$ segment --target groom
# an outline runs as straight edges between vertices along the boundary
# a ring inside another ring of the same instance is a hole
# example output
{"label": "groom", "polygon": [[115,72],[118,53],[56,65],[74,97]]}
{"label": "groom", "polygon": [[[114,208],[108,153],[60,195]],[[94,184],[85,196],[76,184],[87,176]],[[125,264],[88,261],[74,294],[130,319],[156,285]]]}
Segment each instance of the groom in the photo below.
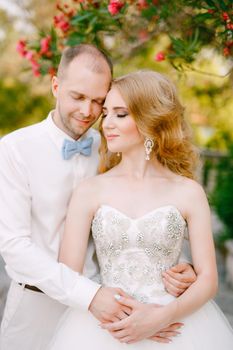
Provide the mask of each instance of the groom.
{"label": "groom", "polygon": [[[91,127],[101,114],[103,102],[111,84],[112,74],[112,65],[108,57],[94,46],[85,44],[64,50],[58,71],[58,76],[52,79],[52,90],[56,100],[55,110],[49,113],[48,117],[42,122],[16,131],[4,137],[0,143],[0,252],[5,260],[7,273],[12,278],[1,327],[0,350],[35,350],[44,349],[67,305],[77,308],[88,310],[101,322],[117,320],[128,315],[124,313],[125,308],[115,300],[114,295],[118,294],[124,296],[124,292],[120,289],[103,287],[97,282],[98,269],[94,259],[94,247],[90,241],[84,275],[80,275],[63,264],[57,262],[60,241],[63,231],[67,208],[73,189],[85,177],[94,176],[97,172],[98,162],[99,134]],[[165,286],[172,294],[177,295],[185,290],[195,278],[193,271],[187,264],[180,264],[165,276]],[[154,340],[164,341],[168,335],[156,334]],[[167,334],[173,335],[177,326],[173,325]]]}

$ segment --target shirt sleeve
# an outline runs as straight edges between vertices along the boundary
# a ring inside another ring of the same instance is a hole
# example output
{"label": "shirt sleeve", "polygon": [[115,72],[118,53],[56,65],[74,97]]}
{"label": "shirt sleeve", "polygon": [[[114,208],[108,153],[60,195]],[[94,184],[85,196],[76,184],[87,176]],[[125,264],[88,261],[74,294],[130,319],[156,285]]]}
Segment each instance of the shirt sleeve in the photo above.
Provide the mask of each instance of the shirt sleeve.
{"label": "shirt sleeve", "polygon": [[66,305],[83,309],[87,309],[96,293],[100,287],[100,285],[74,271],[65,265],[56,261],[45,251],[33,242],[31,228],[31,202],[33,199],[30,190],[30,185],[28,182],[27,168],[23,162],[19,155],[9,142],[8,143],[3,138],[0,142],[0,252],[6,264],[6,270],[10,277],[17,282],[36,286],[53,298]]}
{"label": "shirt sleeve", "polygon": [[188,233],[187,227],[186,229],[185,236],[183,240],[182,248],[179,260],[179,263],[187,263],[191,265],[193,264],[192,261],[192,259],[190,245]]}

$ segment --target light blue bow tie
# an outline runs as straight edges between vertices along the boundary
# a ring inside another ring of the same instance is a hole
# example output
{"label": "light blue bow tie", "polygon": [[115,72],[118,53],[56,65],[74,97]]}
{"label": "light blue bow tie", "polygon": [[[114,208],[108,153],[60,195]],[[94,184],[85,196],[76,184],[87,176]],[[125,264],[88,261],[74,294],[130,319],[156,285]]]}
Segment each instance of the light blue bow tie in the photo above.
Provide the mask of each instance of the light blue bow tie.
{"label": "light blue bow tie", "polygon": [[91,148],[93,141],[93,137],[90,137],[80,141],[73,141],[66,139],[64,141],[62,148],[62,155],[64,160],[69,160],[74,154],[78,153],[82,154],[86,156],[90,156],[91,154]]}

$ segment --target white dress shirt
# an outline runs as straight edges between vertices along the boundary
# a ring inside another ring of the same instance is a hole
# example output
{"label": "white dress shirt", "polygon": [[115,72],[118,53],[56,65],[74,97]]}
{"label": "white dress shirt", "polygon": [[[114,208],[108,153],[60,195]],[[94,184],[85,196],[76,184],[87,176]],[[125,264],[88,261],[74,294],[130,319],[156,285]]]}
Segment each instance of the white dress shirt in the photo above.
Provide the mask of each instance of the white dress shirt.
{"label": "white dress shirt", "polygon": [[87,309],[91,301],[101,285],[88,278],[95,279],[99,269],[94,261],[94,247],[91,241],[89,245],[84,273],[89,278],[83,276],[72,270],[65,265],[57,262],[59,247],[64,228],[64,223],[69,202],[73,190],[81,179],[96,175],[98,163],[98,151],[100,139],[99,132],[90,128],[82,138],[92,136],[94,140],[92,147],[92,154],[89,158],[76,153],[70,160],[63,160],[61,151],[64,138],[73,140],[55,125],[52,118],[51,112],[47,119],[37,124],[13,132],[1,139],[0,144],[0,252],[6,263],[6,271],[12,279],[19,283],[33,285],[38,287],[51,297],[69,306]]}

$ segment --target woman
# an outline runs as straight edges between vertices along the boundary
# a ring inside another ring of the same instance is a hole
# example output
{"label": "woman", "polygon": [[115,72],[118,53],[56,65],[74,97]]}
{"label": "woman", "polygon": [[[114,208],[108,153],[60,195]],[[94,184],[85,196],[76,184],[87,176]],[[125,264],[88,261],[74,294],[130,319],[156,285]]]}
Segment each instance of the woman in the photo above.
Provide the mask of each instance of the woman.
{"label": "woman", "polygon": [[[103,324],[98,327],[98,321],[89,313],[69,309],[63,318],[49,349],[55,350],[68,349],[95,349],[120,350],[130,346],[134,349],[143,350],[169,349],[176,350],[207,350],[232,349],[233,333],[222,313],[210,299],[215,295],[217,288],[217,274],[213,241],[211,232],[210,213],[206,197],[202,188],[193,180],[196,157],[194,150],[189,140],[187,127],[183,117],[183,108],[179,102],[174,85],[163,75],[150,71],[140,71],[115,79],[104,103],[102,125],[103,138],[101,153],[101,175],[84,181],[76,190],[71,201],[66,224],[65,233],[60,252],[60,261],[68,265],[75,270],[82,273],[90,229],[92,227],[103,285],[121,288],[136,299],[144,303],[116,296],[131,311],[129,316],[110,324]],[[177,263],[186,229],[188,229],[194,268],[197,274],[197,280],[180,297],[175,298],[168,294],[164,288],[162,280],[164,271]],[[149,338],[156,332],[176,321],[182,321],[184,325],[181,335],[166,346],[144,338]]]}

